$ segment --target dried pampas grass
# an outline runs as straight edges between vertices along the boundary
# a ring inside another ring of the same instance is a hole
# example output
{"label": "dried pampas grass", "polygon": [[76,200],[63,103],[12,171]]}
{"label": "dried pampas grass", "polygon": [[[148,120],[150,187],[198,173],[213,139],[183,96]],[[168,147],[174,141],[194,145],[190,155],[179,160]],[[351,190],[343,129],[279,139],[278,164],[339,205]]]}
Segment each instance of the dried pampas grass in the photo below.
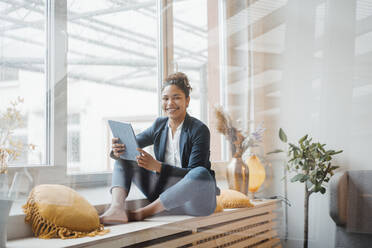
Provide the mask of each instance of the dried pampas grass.
{"label": "dried pampas grass", "polygon": [[215,109],[215,113],[217,121],[217,131],[227,137],[228,142],[229,141],[233,157],[237,158],[242,156],[245,151],[250,147],[257,146],[257,143],[261,142],[264,130],[261,123],[256,130],[250,135],[249,132],[245,132],[233,126],[233,122],[229,114],[225,112],[221,106],[217,106]]}

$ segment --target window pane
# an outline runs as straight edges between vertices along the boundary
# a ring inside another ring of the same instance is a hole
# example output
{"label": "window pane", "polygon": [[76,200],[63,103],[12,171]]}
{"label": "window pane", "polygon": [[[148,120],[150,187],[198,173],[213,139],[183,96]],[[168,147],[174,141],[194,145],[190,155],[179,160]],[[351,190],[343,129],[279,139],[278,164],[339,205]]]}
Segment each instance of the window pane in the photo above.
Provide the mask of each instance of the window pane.
{"label": "window pane", "polygon": [[10,101],[14,101],[19,97],[24,99],[23,103],[19,105],[22,115],[24,126],[14,131],[13,140],[36,145],[36,151],[29,151],[25,148],[18,159],[11,163],[15,165],[38,164],[46,164],[46,103],[45,58],[46,45],[45,42],[45,1],[41,0],[34,4],[24,3],[20,4],[9,1],[5,3],[0,3],[0,78],[0,110],[3,114],[7,107],[10,107]]}
{"label": "window pane", "polygon": [[[290,142],[296,142],[306,133],[316,142],[327,144],[325,149],[344,150],[331,161],[341,168],[337,171],[352,170],[370,170],[370,156],[372,141],[372,117],[371,113],[372,101],[372,2],[367,0],[349,1],[312,1],[260,0],[258,1],[231,1],[227,1],[227,25],[228,61],[227,94],[229,109],[236,119],[244,117],[245,112],[249,114],[245,119],[253,120],[256,125],[264,120],[265,132],[263,142],[256,155],[263,156],[273,164],[273,176],[270,187],[261,196],[286,194],[294,205],[303,205],[303,198],[299,194],[299,184],[284,183],[283,178],[292,178],[296,173],[284,170],[283,163],[287,158],[284,153],[266,156],[265,153],[277,149],[288,149],[278,138],[278,128],[284,128]],[[320,247],[333,247],[335,238],[330,239],[328,230],[334,226],[333,221],[329,220],[329,213],[313,210],[308,217],[313,221],[308,228],[316,239],[313,244]],[[278,231],[287,235],[289,241],[283,246],[290,247],[298,247],[302,245],[298,238],[300,234],[296,225],[288,225]],[[292,224],[298,221],[297,217],[302,213],[302,209],[288,208],[287,222]],[[325,206],[328,199],[313,198],[313,207]],[[233,4],[240,2],[240,6]]]}
{"label": "window pane", "polygon": [[187,74],[189,78],[192,89],[190,106],[188,112],[193,116],[206,122],[207,116],[206,110],[207,106],[206,84],[207,76],[207,61],[208,57],[207,40],[208,36],[207,27],[207,0],[200,0],[176,1],[173,1],[173,26],[174,30],[173,34],[174,46],[174,60],[175,70],[181,71]]}
{"label": "window pane", "polygon": [[90,0],[78,1],[68,0],[68,35],[69,39],[68,66],[68,162],[68,173],[102,172],[111,170],[107,152],[110,146],[109,131],[107,124],[107,119],[120,120],[131,120],[135,130],[139,124],[135,120],[145,117],[154,119],[158,112],[157,83],[157,38],[156,1],[139,1],[135,3],[104,0]]}

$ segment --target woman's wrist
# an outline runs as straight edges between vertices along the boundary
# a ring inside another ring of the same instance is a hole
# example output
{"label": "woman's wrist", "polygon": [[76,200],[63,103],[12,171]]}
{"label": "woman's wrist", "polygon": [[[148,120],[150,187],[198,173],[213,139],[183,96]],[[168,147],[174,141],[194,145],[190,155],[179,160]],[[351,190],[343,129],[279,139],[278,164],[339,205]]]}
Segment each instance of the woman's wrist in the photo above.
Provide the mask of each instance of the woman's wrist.
{"label": "woman's wrist", "polygon": [[157,162],[156,160],[157,164],[156,172],[160,173],[161,171],[162,163],[158,161]]}

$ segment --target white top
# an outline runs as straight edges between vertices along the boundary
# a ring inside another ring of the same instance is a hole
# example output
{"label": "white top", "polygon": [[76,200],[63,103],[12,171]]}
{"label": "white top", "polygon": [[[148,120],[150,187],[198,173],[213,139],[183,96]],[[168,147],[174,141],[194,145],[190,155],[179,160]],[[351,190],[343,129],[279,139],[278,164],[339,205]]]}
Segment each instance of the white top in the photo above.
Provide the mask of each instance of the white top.
{"label": "white top", "polygon": [[165,154],[165,163],[171,165],[182,168],[180,156],[180,137],[183,124],[183,122],[177,127],[176,132],[175,131],[173,138],[172,135],[172,130],[170,126],[168,121],[167,126],[168,124],[168,133],[166,149]]}

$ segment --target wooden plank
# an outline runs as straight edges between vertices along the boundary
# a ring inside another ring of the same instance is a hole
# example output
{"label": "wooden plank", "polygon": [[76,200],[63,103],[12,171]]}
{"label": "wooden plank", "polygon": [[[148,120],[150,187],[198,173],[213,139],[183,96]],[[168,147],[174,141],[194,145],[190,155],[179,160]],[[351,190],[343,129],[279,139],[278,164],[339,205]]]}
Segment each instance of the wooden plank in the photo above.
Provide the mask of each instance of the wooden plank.
{"label": "wooden plank", "polygon": [[[247,208],[233,209],[203,217],[196,217],[185,220],[178,221],[163,225],[156,228],[148,232],[146,230],[142,230],[147,234],[146,237],[140,235],[138,238],[144,241],[150,240],[167,236],[166,233],[174,234],[199,228],[231,221],[233,220],[250,217],[266,213],[270,213],[271,211],[275,210],[277,201],[268,201],[251,208]],[[131,238],[130,240],[126,239],[126,245],[132,245],[138,242],[136,238]]]}
{"label": "wooden plank", "polygon": [[260,248],[275,247],[279,244],[280,244],[280,239],[278,238],[273,238],[269,240],[254,247],[256,248]]}
{"label": "wooden plank", "polygon": [[239,221],[235,221],[231,223],[204,231],[201,232],[203,233],[208,233],[216,235],[224,233],[230,231],[235,230],[252,225],[264,222],[268,222],[276,218],[276,214],[274,213],[269,213],[271,214],[260,215],[262,216],[253,217],[248,219],[244,219]]}
{"label": "wooden plank", "polygon": [[[237,241],[245,237],[252,237],[247,239],[251,240],[257,233],[265,232],[263,231],[269,231],[275,226],[275,222],[270,222],[263,225],[260,225],[249,229],[243,230],[239,232],[233,233],[229,235],[223,236],[216,239],[205,242],[197,245],[196,247],[201,248],[206,248],[225,245],[232,242]],[[235,247],[235,244],[232,246]]]}
{"label": "wooden plank", "polygon": [[206,217],[198,217],[191,219],[179,222],[172,223],[175,225],[181,226],[187,229],[199,228],[230,221],[247,217],[254,216],[270,212],[276,208],[275,204],[266,205],[258,207],[237,209],[232,210],[214,214]]}
{"label": "wooden plank", "polygon": [[233,209],[203,217],[191,217],[185,220],[181,220],[173,222],[165,223],[159,226],[144,229],[129,233],[112,236],[110,234],[94,238],[87,242],[71,245],[71,247],[103,247],[102,242],[103,238],[108,245],[109,242],[113,246],[132,245],[146,241],[164,237],[186,231],[210,225],[221,223],[239,218],[247,217],[272,211],[276,206],[277,200],[271,200],[258,204],[257,206],[250,208]]}
{"label": "wooden plank", "polygon": [[236,222],[234,222],[221,226],[196,233],[174,240],[167,241],[150,247],[154,248],[167,247],[172,247],[189,244],[197,241],[212,237],[216,235],[225,233],[229,231],[236,230],[240,228],[259,223],[272,220],[276,217],[276,213],[268,214],[241,220]]}
{"label": "wooden plank", "polygon": [[271,231],[266,232],[253,237],[243,241],[233,244],[232,247],[237,248],[244,248],[248,246],[251,246],[266,239],[270,239],[275,236],[277,236],[277,232],[275,230],[271,230]]}
{"label": "wooden plank", "polygon": [[[186,220],[179,221],[165,225],[158,228],[160,229],[173,230],[173,233],[178,233],[174,231],[175,229],[179,232],[191,230],[212,225],[221,224],[219,223],[229,222],[233,220],[250,217],[266,213],[269,213],[275,209],[277,201],[270,201],[269,203],[265,203],[259,206],[260,207],[246,208],[236,209],[230,210],[220,213],[213,214],[209,216],[203,217],[196,217]],[[153,237],[154,239],[158,237]]]}
{"label": "wooden plank", "polygon": [[[85,247],[93,248],[103,247],[101,248],[108,247],[123,247],[133,245],[147,241],[156,239],[183,232],[183,230],[173,228],[169,229],[165,228],[162,226],[157,226],[159,227],[154,227],[133,232],[109,237],[102,236],[98,237],[100,239],[94,239],[80,244],[67,246],[69,247],[78,248]],[[101,241],[104,240],[104,242]]]}

